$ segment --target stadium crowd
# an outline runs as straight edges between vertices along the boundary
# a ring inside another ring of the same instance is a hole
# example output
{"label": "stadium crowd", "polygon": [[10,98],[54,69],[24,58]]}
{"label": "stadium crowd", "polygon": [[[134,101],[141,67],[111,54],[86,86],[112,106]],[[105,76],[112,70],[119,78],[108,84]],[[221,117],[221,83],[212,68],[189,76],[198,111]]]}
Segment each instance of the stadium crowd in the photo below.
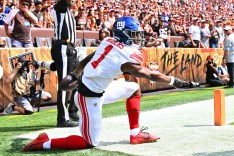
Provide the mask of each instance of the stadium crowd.
{"label": "stadium crowd", "polygon": [[[111,29],[112,25],[119,17],[124,16],[133,16],[138,19],[139,19],[142,25],[147,32],[155,32],[156,27],[160,24],[160,20],[163,19],[166,25],[170,25],[174,28],[175,32],[170,31],[172,35],[179,35],[183,34],[186,30],[192,23],[192,18],[197,17],[201,20],[205,20],[207,24],[216,22],[219,20],[223,26],[226,22],[230,23],[234,23],[234,17],[233,10],[234,5],[232,0],[162,0],[141,0],[140,2],[137,0],[72,0],[73,4],[71,8],[72,13],[76,18],[77,30],[97,30],[101,29],[101,25],[105,24],[107,29]],[[53,26],[50,15],[50,11],[56,1],[50,0],[36,0],[31,2],[30,9],[38,18],[38,22],[39,21],[43,27],[51,28]],[[11,9],[17,8],[18,2],[17,0],[0,0],[1,10],[1,20],[4,16],[4,11],[7,15]]]}
{"label": "stadium crowd", "polygon": [[[184,34],[189,33],[189,28],[193,23],[193,18],[197,18],[198,25],[202,30],[202,23],[205,23],[205,28],[208,33],[207,36],[211,39],[212,31],[210,27],[214,26],[214,30],[217,26],[221,26],[217,30],[219,34],[219,42],[218,47],[222,46],[224,35],[222,28],[227,24],[232,25],[234,22],[234,17],[233,12],[234,8],[232,0],[222,0],[218,1],[212,0],[207,1],[205,0],[150,0],[141,0],[139,4],[139,0],[72,0],[72,4],[71,11],[76,20],[76,30],[83,30],[98,31],[102,29],[104,24],[106,30],[110,31],[114,22],[121,16],[132,16],[138,19],[141,23],[148,36],[150,36],[156,39],[160,39],[164,41],[165,45],[161,45],[160,43],[155,44],[147,44],[152,46],[169,47],[167,43],[170,36],[184,36]],[[47,28],[53,28],[53,24],[50,12],[56,2],[52,0],[32,0],[29,9],[37,16],[40,27]],[[17,8],[18,4],[18,0],[0,0],[1,12],[0,24],[4,24],[1,21],[5,15],[9,13],[11,9]],[[205,45],[199,47],[209,47]]]}

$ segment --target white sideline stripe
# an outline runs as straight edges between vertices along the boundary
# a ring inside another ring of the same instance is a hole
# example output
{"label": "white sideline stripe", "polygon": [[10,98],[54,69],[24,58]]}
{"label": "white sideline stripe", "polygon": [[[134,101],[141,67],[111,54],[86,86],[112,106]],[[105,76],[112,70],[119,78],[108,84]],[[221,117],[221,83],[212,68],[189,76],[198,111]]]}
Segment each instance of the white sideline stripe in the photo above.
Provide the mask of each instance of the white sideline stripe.
{"label": "white sideline stripe", "polygon": [[[141,112],[140,125],[149,127],[148,131],[152,134],[160,136],[161,138],[158,142],[138,145],[129,145],[129,128],[127,115],[103,119],[103,124],[101,136],[101,142],[98,148],[106,150],[123,152],[138,155],[148,155],[177,156],[201,154],[217,154],[219,155],[232,153],[234,156],[234,126],[227,125],[225,126],[214,126],[214,100],[206,100],[172,107],[163,109],[145,112]],[[57,128],[53,129],[43,130],[46,132],[53,138],[67,136],[73,134],[80,130],[77,128]],[[226,97],[226,123],[234,122],[234,96]],[[19,136],[21,138],[35,138],[41,131]]]}

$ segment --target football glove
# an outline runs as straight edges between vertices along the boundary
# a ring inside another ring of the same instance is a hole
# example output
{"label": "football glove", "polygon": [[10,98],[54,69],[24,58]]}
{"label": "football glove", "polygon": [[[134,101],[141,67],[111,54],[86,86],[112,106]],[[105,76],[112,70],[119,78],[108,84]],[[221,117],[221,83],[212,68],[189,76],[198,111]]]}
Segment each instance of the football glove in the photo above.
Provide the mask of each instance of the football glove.
{"label": "football glove", "polygon": [[197,82],[188,82],[181,80],[180,79],[175,77],[174,80],[173,86],[176,88],[193,88],[198,87],[201,85]]}

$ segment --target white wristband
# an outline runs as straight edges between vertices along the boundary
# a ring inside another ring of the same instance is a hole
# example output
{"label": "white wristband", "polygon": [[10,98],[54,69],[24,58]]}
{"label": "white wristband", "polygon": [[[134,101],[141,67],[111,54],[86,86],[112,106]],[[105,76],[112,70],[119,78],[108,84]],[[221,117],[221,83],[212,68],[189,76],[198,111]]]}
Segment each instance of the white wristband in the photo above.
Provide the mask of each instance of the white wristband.
{"label": "white wristband", "polygon": [[175,78],[172,76],[170,76],[171,79],[169,85],[173,85],[174,83]]}

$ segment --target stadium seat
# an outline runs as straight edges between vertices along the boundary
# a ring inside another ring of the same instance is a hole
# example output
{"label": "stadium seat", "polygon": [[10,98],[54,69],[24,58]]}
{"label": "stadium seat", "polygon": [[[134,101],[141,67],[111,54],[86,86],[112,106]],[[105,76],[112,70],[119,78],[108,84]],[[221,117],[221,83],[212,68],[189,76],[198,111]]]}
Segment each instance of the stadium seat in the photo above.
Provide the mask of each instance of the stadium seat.
{"label": "stadium seat", "polygon": [[35,43],[36,47],[51,47],[51,42],[50,38],[42,37],[35,37]]}
{"label": "stadium seat", "polygon": [[75,44],[76,47],[83,47],[83,40],[81,39],[76,39]]}

